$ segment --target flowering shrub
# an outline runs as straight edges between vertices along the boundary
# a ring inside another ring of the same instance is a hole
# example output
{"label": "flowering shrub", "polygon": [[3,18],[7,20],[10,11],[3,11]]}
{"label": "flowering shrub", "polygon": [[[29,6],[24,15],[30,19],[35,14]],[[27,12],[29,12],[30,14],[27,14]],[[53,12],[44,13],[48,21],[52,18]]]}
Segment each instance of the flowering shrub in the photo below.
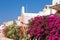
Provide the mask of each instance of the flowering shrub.
{"label": "flowering shrub", "polygon": [[6,28],[2,29],[2,33],[4,36],[5,37],[16,40],[22,40],[23,35],[22,37],[22,35],[23,33],[20,26],[16,26],[18,25],[15,23],[15,20],[13,24],[8,26],[3,26]]}
{"label": "flowering shrub", "polygon": [[60,40],[60,16],[54,15],[50,15],[48,16],[39,16],[35,17],[30,20],[29,21],[29,26],[28,24],[29,28],[28,32],[30,35],[30,36],[29,40]]}

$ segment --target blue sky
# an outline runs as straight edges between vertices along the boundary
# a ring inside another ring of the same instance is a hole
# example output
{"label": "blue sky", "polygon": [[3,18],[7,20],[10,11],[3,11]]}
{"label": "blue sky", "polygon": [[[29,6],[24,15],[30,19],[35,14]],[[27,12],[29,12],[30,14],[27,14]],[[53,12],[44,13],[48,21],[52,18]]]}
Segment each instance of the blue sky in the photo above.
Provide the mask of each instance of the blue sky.
{"label": "blue sky", "polygon": [[21,13],[21,7],[24,6],[26,10],[25,12],[36,12],[36,13],[40,11],[44,8],[45,5],[52,4],[52,0],[0,0],[0,24],[1,24],[5,21],[13,20],[17,19],[18,15],[19,17]]}

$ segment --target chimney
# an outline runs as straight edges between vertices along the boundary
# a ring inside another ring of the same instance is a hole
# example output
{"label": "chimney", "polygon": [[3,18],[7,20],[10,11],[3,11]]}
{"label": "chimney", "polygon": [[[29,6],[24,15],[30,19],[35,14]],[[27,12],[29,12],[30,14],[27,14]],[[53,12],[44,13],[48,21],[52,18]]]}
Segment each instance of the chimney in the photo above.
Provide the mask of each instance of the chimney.
{"label": "chimney", "polygon": [[25,12],[24,6],[22,6],[22,8],[21,13],[24,14]]}

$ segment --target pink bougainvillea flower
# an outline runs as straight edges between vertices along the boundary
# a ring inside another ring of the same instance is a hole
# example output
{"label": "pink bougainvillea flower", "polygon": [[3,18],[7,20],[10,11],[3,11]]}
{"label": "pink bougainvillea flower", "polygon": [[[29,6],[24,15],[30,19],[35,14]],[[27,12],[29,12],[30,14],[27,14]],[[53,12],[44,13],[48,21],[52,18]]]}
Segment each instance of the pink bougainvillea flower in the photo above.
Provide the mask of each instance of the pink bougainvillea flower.
{"label": "pink bougainvillea flower", "polygon": [[44,39],[49,40],[60,40],[59,38],[60,36],[59,37],[60,33],[60,16],[55,15],[51,14],[53,15],[43,16],[37,16],[31,19],[32,21],[28,23],[32,25],[29,25],[30,28],[29,29],[29,34],[32,34],[29,36],[33,38],[32,39],[36,38],[39,39],[40,38],[46,40]]}

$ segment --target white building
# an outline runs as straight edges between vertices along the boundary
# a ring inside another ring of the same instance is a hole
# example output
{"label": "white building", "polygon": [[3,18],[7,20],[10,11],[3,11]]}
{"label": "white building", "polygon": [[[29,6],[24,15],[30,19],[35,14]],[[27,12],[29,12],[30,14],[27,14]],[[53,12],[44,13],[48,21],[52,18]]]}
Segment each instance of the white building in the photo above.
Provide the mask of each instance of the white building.
{"label": "white building", "polygon": [[[23,20],[24,20],[23,23],[27,24],[29,19],[33,18],[34,17],[39,15],[42,16],[46,16],[51,14],[55,14],[56,12],[57,11],[48,7],[53,6],[57,4],[60,4],[60,0],[52,0],[52,5],[46,5],[46,7],[42,10],[44,11],[40,11],[37,13],[25,13],[25,9],[23,5],[22,7],[21,14],[22,15],[18,17],[18,20],[22,21],[21,20],[21,16]],[[22,17],[22,16],[23,16],[24,17]]]}

